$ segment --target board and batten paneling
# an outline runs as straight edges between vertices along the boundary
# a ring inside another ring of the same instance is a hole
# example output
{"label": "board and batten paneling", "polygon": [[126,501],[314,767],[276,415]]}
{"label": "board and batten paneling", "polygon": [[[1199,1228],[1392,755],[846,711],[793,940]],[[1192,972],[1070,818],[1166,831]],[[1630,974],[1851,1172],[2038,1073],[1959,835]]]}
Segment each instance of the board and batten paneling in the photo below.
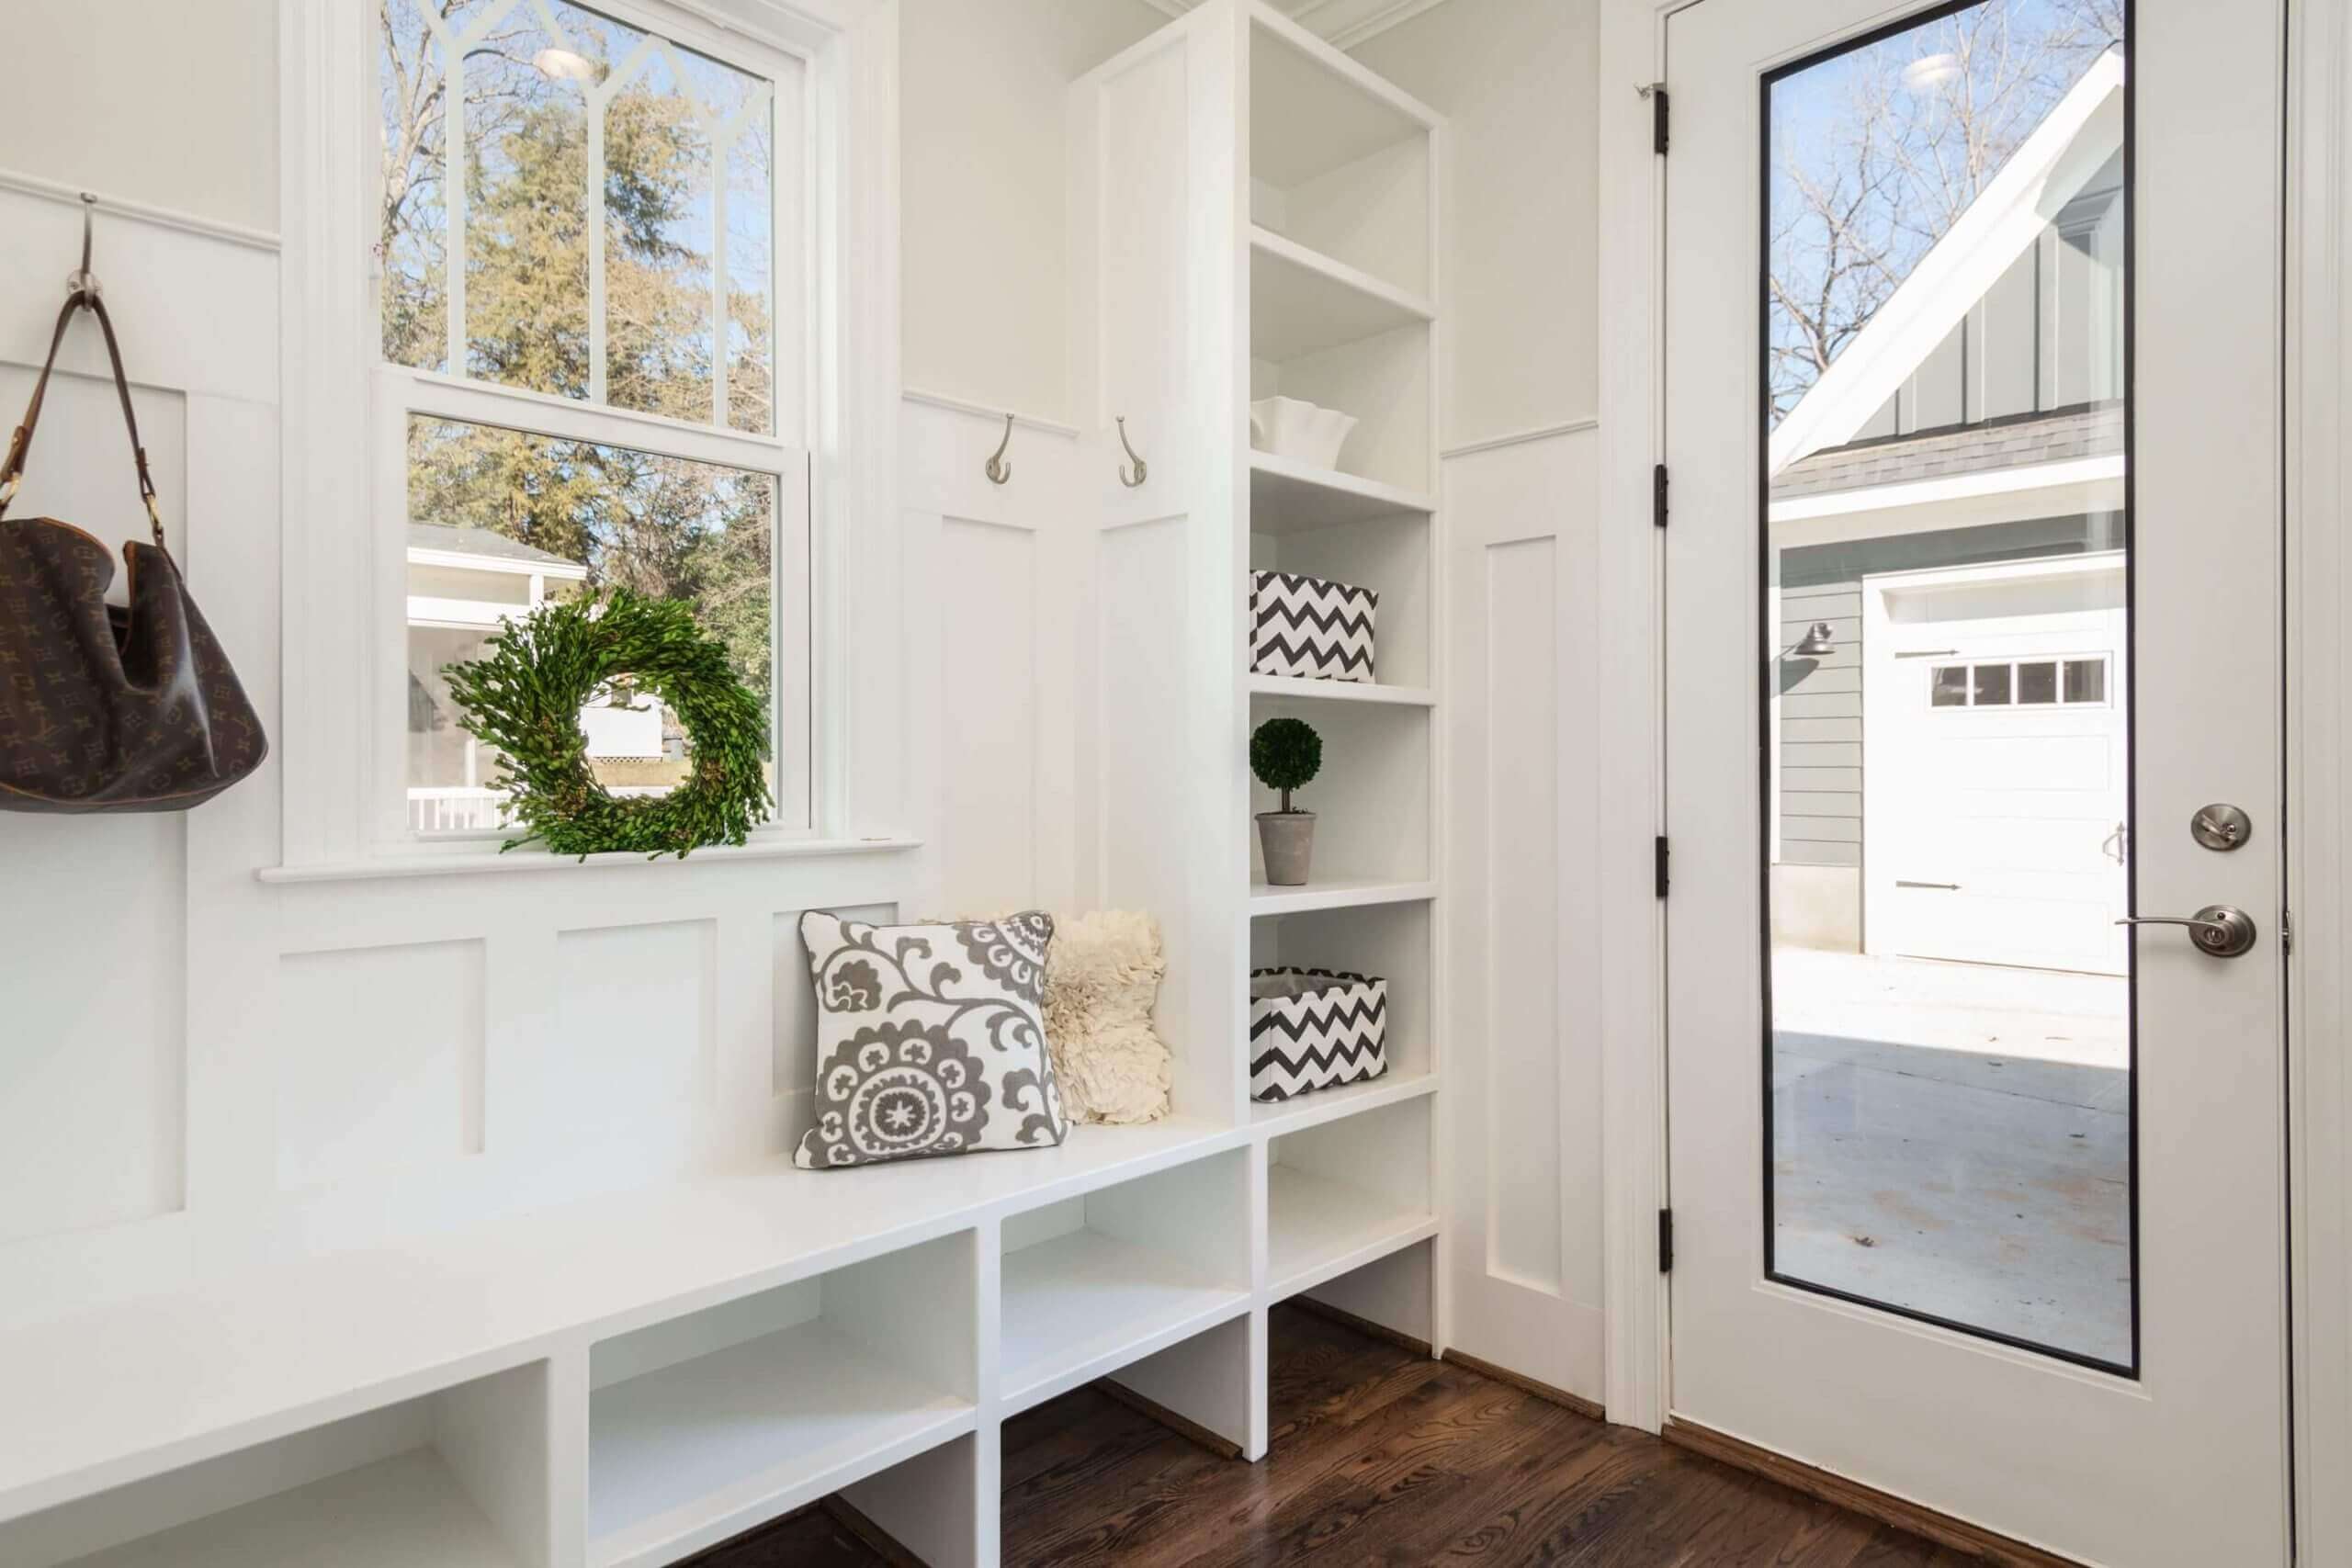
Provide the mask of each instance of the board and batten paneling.
{"label": "board and batten paneling", "polygon": [[[171,816],[96,818],[61,833],[54,819],[0,813],[0,861],[10,893],[0,904],[0,951],[7,1016],[0,1029],[0,1245],[121,1225],[177,1213],[184,1200],[185,1014],[181,1002],[186,931],[187,821]],[[90,333],[69,341],[49,389],[40,444],[11,516],[71,518],[112,541],[146,536],[116,392]],[[188,397],[170,388],[139,384],[132,394],[174,548],[187,556]],[[46,275],[6,310],[9,333],[0,351],[0,424],[14,426],[30,394],[58,302]],[[124,603],[128,575],[119,567],[109,597]],[[79,1091],[92,1078],[110,1086],[104,1096]]]}
{"label": "board and batten paneling", "polygon": [[[264,882],[282,856],[281,792],[287,761],[321,739],[288,730],[281,703],[280,528],[369,529],[370,515],[281,519],[278,499],[278,255],[266,242],[130,216],[101,203],[97,247],[176,555],[262,716],[274,752],[261,773],[189,814],[78,818],[0,813],[0,851],[11,893],[0,913],[7,1005],[0,1043],[0,1325],[29,1322],[307,1252],[377,1246],[412,1233],[780,1157],[805,1122],[814,1033],[796,920],[805,908],[837,908],[883,919],[914,903],[932,874],[929,852],[505,867],[458,874]],[[144,536],[124,433],[87,323],[69,340],[16,516],[60,514],[112,540]],[[45,347],[82,220],[70,203],[0,188],[0,400],[12,416]]]}
{"label": "board and batten paneling", "polygon": [[1455,976],[1442,1108],[1452,1122],[1445,1209],[1451,1244],[1449,1342],[1461,1350],[1595,1401],[1603,1393],[1600,1060],[1597,1019],[1600,910],[1576,890],[1593,886],[1599,845],[1594,564],[1597,542],[1591,524],[1597,440],[1589,428],[1448,458],[1442,499],[1450,532],[1447,712],[1452,725],[1446,949]]}
{"label": "board and batten paneling", "polygon": [[401,1174],[476,1156],[484,1147],[484,942],[463,942],[379,946],[342,953],[287,954],[280,964],[279,1010],[275,1035],[279,1187],[289,1191],[339,1180]]}
{"label": "board and batten paneling", "polygon": [[1005,416],[914,392],[902,406],[900,446],[909,551],[916,713],[936,716],[909,739],[937,826],[933,914],[980,914],[1029,906],[1068,910],[1074,897],[1074,713],[1081,585],[1089,541],[1075,521],[1078,441],[1069,428],[1018,415],[1004,454],[1010,475],[1001,486],[988,479],[985,465],[1006,436]]}

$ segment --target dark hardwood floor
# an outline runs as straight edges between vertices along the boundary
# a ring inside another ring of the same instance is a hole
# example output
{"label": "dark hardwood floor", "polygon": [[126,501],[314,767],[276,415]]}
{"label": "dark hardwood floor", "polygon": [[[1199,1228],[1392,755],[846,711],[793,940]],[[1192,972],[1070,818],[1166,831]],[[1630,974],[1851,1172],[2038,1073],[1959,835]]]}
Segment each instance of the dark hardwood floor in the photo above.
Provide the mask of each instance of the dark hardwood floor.
{"label": "dark hardwood floor", "polygon": [[[1220,1458],[1094,1389],[1080,1390],[1008,1422],[1003,1434],[1004,1562],[1012,1568],[1111,1564],[1181,1568],[1255,1568],[1276,1564],[1569,1564],[1595,1568],[1961,1568],[1973,1561],[1629,1429],[1609,1427],[1456,1366],[1431,1361],[1293,1306],[1272,1316],[1270,1457],[1258,1466]],[[894,1568],[894,1563],[822,1511],[810,1511],[713,1551],[695,1568]]]}

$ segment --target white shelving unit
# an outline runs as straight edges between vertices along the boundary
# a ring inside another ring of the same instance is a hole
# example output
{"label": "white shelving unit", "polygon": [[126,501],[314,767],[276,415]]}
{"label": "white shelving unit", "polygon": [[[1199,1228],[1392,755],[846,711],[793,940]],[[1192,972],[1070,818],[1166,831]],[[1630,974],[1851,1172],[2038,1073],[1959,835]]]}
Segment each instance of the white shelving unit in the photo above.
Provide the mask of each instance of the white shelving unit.
{"label": "white shelving unit", "polygon": [[[1234,891],[1236,919],[1248,930],[1244,968],[1287,964],[1377,975],[1387,980],[1386,1073],[1378,1079],[1247,1109],[1253,1133],[1265,1140],[1267,1254],[1261,1292],[1270,1303],[1308,1293],[1442,1348],[1435,1131],[1443,1080],[1438,1034],[1445,977],[1435,909],[1442,896],[1443,512],[1439,502],[1434,378],[1442,334],[1435,221],[1442,123],[1351,60],[1318,48],[1279,17],[1247,13],[1249,224],[1240,238],[1248,280],[1242,377],[1251,397],[1294,395],[1359,417],[1333,470],[1240,446],[1235,454],[1245,565],[1343,581],[1378,592],[1374,682],[1300,681],[1238,671],[1242,735],[1276,716],[1306,719],[1322,738],[1323,768],[1297,802],[1317,815],[1312,877],[1305,886],[1269,886],[1253,841]],[[1249,783],[1250,811],[1274,809],[1276,797]]]}
{"label": "white shelving unit", "polygon": [[1421,1095],[1278,1135],[1270,1149],[1268,1175],[1269,1256],[1267,1292],[1276,1300],[1298,1293],[1436,1235],[1437,1221],[1431,1199],[1429,1098]]}
{"label": "white shelving unit", "polygon": [[1250,885],[1249,912],[1252,918],[1259,918],[1378,905],[1426,902],[1438,897],[1437,884],[1430,879],[1317,877],[1304,886],[1275,886],[1258,880]]}
{"label": "white shelving unit", "polygon": [[[781,1160],[333,1253],[192,1257],[184,1286],[12,1326],[0,1347],[0,1564],[218,1568],[655,1568],[835,1491],[936,1568],[997,1564],[1000,1425],[1012,1413],[1105,1375],[1259,1458],[1267,1450],[1266,1314],[1303,1292],[1442,1348],[1434,1156],[1442,1116],[1441,543],[1433,389],[1442,321],[1433,225],[1439,118],[1257,0],[1209,0],[1075,84],[1071,99],[1073,320],[1085,461],[1097,465],[1088,678],[1077,874],[1093,902],[1158,914],[1171,960],[1158,1021],[1176,1050],[1173,1117],[1145,1128],[1078,1128],[1062,1147],[848,1172],[798,1172]],[[1248,969],[1267,962],[1360,969],[1389,980],[1388,1071],[1381,1079],[1269,1106],[1249,1100]],[[1377,685],[1261,680],[1245,670],[1247,573],[1254,564],[1358,581],[1381,592]],[[1302,888],[1253,886],[1247,736],[1272,713],[1306,716],[1327,738],[1317,879]],[[1335,471],[1250,450],[1246,401],[1279,390],[1362,416]],[[1118,484],[1118,417],[1153,464],[1148,483]]]}
{"label": "white shelving unit", "polygon": [[1248,1244],[1249,1163],[1237,1153],[1220,1156],[1024,1213],[1003,1226],[1001,1396],[1008,1410],[1026,1408],[1243,1312],[1251,1306],[1251,1261]]}
{"label": "white shelving unit", "polygon": [[1436,1091],[1439,1080],[1433,1071],[1405,1071],[1394,1066],[1380,1077],[1283,1101],[1257,1102],[1250,1107],[1252,1130],[1264,1134],[1277,1134],[1363,1113],[1397,1101],[1428,1097]]}
{"label": "white shelving unit", "polygon": [[429,1562],[451,1568],[521,1568],[522,1560],[507,1546],[439,1458],[420,1450],[356,1468],[79,1560],[78,1568],[244,1568],[254,1563],[335,1563],[340,1568],[410,1568]]}
{"label": "white shelving unit", "polygon": [[1253,357],[1277,362],[1295,359],[1385,333],[1426,324],[1437,314],[1430,302],[1386,284],[1371,274],[1328,257],[1262,228],[1253,227],[1250,237]]}
{"label": "white shelving unit", "polygon": [[0,1524],[0,1562],[34,1568],[70,1562],[79,1568],[221,1568],[332,1562],[363,1568],[541,1568],[556,1551],[551,1483],[556,1438],[547,1416],[551,1377],[546,1362],[534,1362],[218,1453],[198,1462],[142,1473],[110,1489],[85,1488],[71,1501]]}
{"label": "white shelving unit", "polygon": [[978,1376],[963,1310],[978,1288],[973,1238],[967,1234],[937,1240],[598,1343],[591,1351],[588,1553],[591,1568],[634,1568],[670,1562],[974,1429]]}
{"label": "white shelving unit", "polygon": [[1249,677],[1248,689],[1252,697],[1285,698],[1307,701],[1368,703],[1422,707],[1435,706],[1436,694],[1428,687],[1252,674]]}
{"label": "white shelving unit", "polygon": [[1317,468],[1268,451],[1251,451],[1250,502],[1253,533],[1268,535],[1311,530],[1416,513],[1427,514],[1437,510],[1432,496],[1334,470]]}

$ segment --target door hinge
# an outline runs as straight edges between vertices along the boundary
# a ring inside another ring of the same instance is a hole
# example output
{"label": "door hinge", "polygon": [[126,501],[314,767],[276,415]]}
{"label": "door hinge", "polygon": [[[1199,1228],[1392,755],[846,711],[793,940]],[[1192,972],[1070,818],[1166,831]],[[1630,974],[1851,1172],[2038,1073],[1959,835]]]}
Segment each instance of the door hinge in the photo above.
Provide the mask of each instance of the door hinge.
{"label": "door hinge", "polygon": [[2283,955],[2291,956],[2294,950],[2294,934],[2291,919],[2291,910],[2282,906],[2280,913],[2280,933]]}
{"label": "door hinge", "polygon": [[1658,835],[1655,840],[1655,896],[1662,899],[1668,896],[1669,887],[1669,841],[1666,835]]}
{"label": "door hinge", "polygon": [[1669,146],[1670,101],[1668,93],[1663,85],[1657,85],[1650,91],[1654,119],[1654,152],[1662,157],[1668,153]]}
{"label": "door hinge", "polygon": [[1658,1247],[1659,1272],[1669,1274],[1673,1267],[1674,1252],[1673,1215],[1670,1208],[1662,1208],[1658,1213]]}
{"label": "door hinge", "polygon": [[1653,479],[1653,521],[1655,526],[1661,529],[1668,526],[1669,507],[1668,498],[1669,481],[1668,466],[1662,463],[1655,465]]}

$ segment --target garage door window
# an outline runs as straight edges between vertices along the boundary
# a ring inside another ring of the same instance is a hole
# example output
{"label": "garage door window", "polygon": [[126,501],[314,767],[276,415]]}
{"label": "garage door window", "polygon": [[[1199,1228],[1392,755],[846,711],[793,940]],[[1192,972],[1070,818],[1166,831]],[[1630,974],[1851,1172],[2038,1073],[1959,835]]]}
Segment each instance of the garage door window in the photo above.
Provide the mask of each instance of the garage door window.
{"label": "garage door window", "polygon": [[2107,687],[2105,658],[1984,662],[1935,666],[1930,687],[1930,705],[1939,708],[2105,705]]}

